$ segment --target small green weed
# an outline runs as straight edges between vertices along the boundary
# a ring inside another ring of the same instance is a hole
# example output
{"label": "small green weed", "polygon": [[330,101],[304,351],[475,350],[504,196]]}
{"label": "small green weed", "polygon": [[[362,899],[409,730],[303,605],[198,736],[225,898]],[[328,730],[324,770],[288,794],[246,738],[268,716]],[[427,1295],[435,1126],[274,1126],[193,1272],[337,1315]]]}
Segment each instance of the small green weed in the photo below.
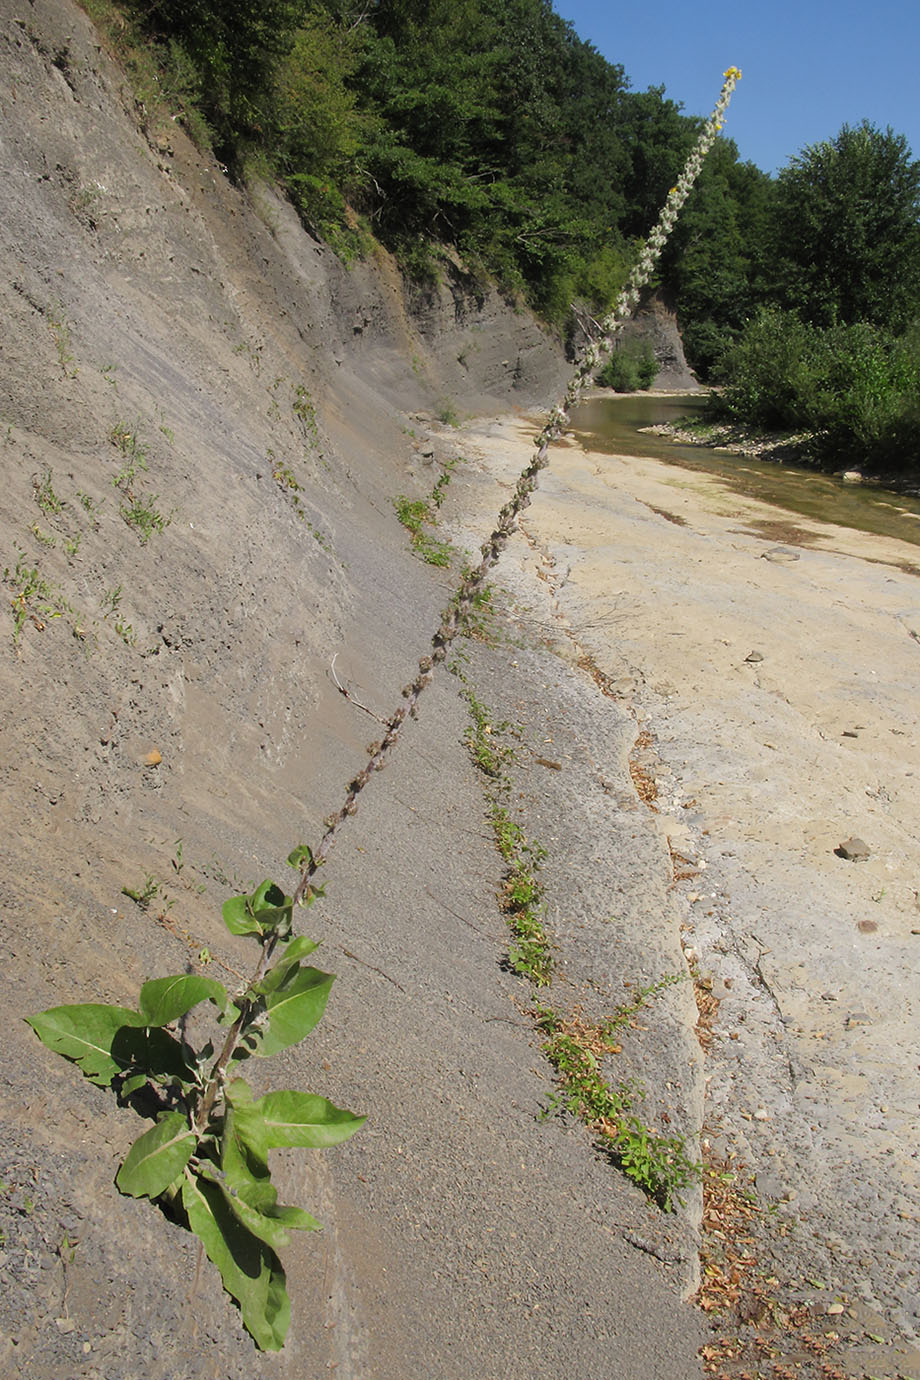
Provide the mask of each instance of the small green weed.
{"label": "small green weed", "polygon": [[146,874],[143,885],[134,889],[126,885],[122,887],[122,894],[130,899],[143,911],[147,911],[150,905],[160,892],[160,884],[152,874]]}
{"label": "small green weed", "polygon": [[112,482],[113,486],[129,494],[138,471],[147,471],[146,447],[142,443],[136,430],[123,423],[115,423],[109,434],[109,439],[121,452],[125,458],[125,462]]}
{"label": "small green weed", "polygon": [[63,502],[56,493],[53,487],[53,473],[51,467],[46,467],[41,474],[32,476],[33,493],[38,506],[46,516],[59,515],[63,510],[64,506]]}
{"label": "small green weed", "polygon": [[538,987],[547,985],[552,981],[553,963],[549,938],[544,923],[542,900],[543,892],[536,873],[547,855],[542,846],[526,837],[520,827],[509,815],[505,807],[493,800],[491,811],[491,821],[498,849],[507,866],[501,896],[501,900],[514,940],[509,950],[509,967]]}
{"label": "small green weed", "polygon": [[445,400],[440,405],[436,413],[437,420],[444,425],[456,428],[461,425],[461,419],[456,409],[450,400]]}
{"label": "small green weed", "polygon": [[602,1076],[600,1065],[603,1057],[620,1052],[606,1026],[591,1026],[576,1016],[564,1018],[547,1007],[536,1007],[537,1026],[547,1037],[542,1049],[556,1073],[559,1092],[549,1099],[545,1115],[570,1113],[585,1122],[597,1136],[598,1143],[623,1173],[664,1210],[672,1212],[682,1192],[701,1179],[701,1166],[688,1157],[684,1138],[660,1135],[645,1125],[634,1112],[634,1105],[645,1098],[644,1090],[633,1082],[623,1081],[614,1087]]}
{"label": "small green weed", "polygon": [[106,611],[103,616],[105,622],[112,613],[117,613],[122,597],[122,587],[119,585],[109,590],[104,592],[101,599],[102,606]]}
{"label": "small green weed", "polygon": [[493,725],[489,710],[477,697],[465,681],[460,692],[468,705],[472,722],[465,731],[464,741],[476,766],[488,777],[497,780],[502,776],[504,768],[514,760],[514,750],[511,745],[500,741],[496,736],[506,733],[511,728],[507,720]]}
{"label": "small green weed", "polygon": [[185,866],[184,847],[182,838],[175,840],[175,852],[171,861],[171,865],[176,878],[180,880],[185,888],[197,895],[203,895],[207,888],[205,883],[195,883],[182,876]]}
{"label": "small green weed", "polygon": [[302,521],[306,521],[306,512],[299,495],[303,492],[303,486],[287,463],[276,456],[270,447],[267,451],[267,455],[272,467],[272,478],[289,501],[291,506]]}
{"label": "small green weed", "polygon": [[293,387],[292,411],[300,424],[306,439],[315,444],[318,439],[318,427],[316,410],[312,399],[308,391],[301,383]]}
{"label": "small green weed", "polygon": [[54,536],[43,531],[37,524],[33,524],[30,530],[40,545],[46,548],[54,548],[57,544]]}
{"label": "small green weed", "polygon": [[620,1005],[602,1027],[605,1036],[612,1036],[614,1031],[624,1028],[633,1023],[633,1019],[650,1000],[671,986],[688,980],[686,975],[671,974],[634,992],[631,1000]]}
{"label": "small green weed", "polygon": [[98,183],[92,183],[83,186],[74,192],[68,199],[68,208],[77,219],[83,221],[91,229],[97,229],[97,218],[93,211],[97,203],[103,196],[106,190]]}
{"label": "small green weed", "polygon": [[459,457],[453,457],[444,463],[442,474],[435,484],[431,496],[431,501],[436,509],[440,509],[447,489],[455,469],[459,461]]}
{"label": "small green weed", "polygon": [[88,494],[83,491],[77,490],[77,498],[81,506],[91,518],[95,527],[98,517],[104,505],[104,500],[95,500]]}
{"label": "small green weed", "polygon": [[125,523],[134,529],[141,545],[146,545],[154,532],[163,532],[172,522],[173,514],[163,514],[154,506],[157,500],[157,495],[152,495],[149,499],[136,497],[128,504],[121,505],[119,511]]}
{"label": "small green weed", "polygon": [[247,341],[241,341],[234,349],[233,353],[245,357],[250,367],[257,376],[261,374],[263,344],[254,345]]}
{"label": "small green weed", "polygon": [[501,802],[511,785],[504,768],[514,760],[514,748],[499,737],[510,732],[520,737],[521,729],[515,729],[506,721],[495,723],[490,712],[475,694],[455,662],[451,668],[461,682],[461,695],[466,699],[472,721],[463,738],[473,761],[488,780],[489,816],[497,848],[506,866],[500,901],[513,937],[508,956],[508,967],[537,986],[545,986],[552,981],[553,964],[551,948],[542,913],[542,889],[535,874],[548,854],[539,844],[527,838]]}
{"label": "small green weed", "polygon": [[74,364],[74,357],[71,345],[70,327],[65,318],[63,308],[60,303],[54,303],[47,312],[47,320],[57,351],[59,364],[65,377],[72,379],[76,377],[78,372]]}
{"label": "small green weed", "polygon": [[45,628],[45,620],[60,617],[65,612],[71,612],[70,605],[61,597],[53,592],[52,588],[39,573],[38,568],[28,564],[26,553],[21,550],[15,568],[6,567],[3,572],[3,581],[14,591],[10,603],[14,627],[13,635],[14,645],[19,643],[23,629],[27,621],[31,621],[40,632]]}
{"label": "small green weed", "polygon": [[402,494],[393,501],[398,519],[410,534],[412,550],[426,563],[440,567],[449,567],[451,554],[450,544],[432,537],[424,531],[425,525],[433,520],[428,503],[424,500],[412,500]]}

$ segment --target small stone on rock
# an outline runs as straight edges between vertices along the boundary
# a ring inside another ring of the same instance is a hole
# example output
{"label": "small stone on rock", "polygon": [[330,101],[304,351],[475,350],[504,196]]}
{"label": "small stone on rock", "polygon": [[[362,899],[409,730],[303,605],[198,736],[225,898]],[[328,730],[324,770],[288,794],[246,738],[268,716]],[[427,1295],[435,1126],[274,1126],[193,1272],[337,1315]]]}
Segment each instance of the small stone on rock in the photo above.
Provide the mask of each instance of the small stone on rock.
{"label": "small stone on rock", "polygon": [[800,560],[800,553],[787,547],[779,546],[770,549],[761,554],[763,558],[775,563],[790,563]]}
{"label": "small stone on rock", "polygon": [[867,860],[870,856],[870,850],[867,844],[860,838],[854,836],[841,843],[834,851],[836,855],[844,859],[856,862]]}

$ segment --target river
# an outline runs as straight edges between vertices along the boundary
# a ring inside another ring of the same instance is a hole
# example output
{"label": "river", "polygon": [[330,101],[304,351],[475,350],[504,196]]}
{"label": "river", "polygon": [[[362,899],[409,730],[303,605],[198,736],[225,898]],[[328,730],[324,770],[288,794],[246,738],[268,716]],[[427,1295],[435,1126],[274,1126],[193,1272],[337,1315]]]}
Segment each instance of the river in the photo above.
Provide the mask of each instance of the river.
{"label": "river", "polygon": [[875,486],[846,484],[838,477],[772,460],[759,459],[711,447],[687,445],[640,429],[701,414],[705,403],[705,394],[650,394],[592,397],[579,404],[572,413],[572,429],[579,442],[591,451],[621,455],[650,457],[691,470],[717,475],[732,490],[814,520],[897,538],[920,546],[920,500]]}

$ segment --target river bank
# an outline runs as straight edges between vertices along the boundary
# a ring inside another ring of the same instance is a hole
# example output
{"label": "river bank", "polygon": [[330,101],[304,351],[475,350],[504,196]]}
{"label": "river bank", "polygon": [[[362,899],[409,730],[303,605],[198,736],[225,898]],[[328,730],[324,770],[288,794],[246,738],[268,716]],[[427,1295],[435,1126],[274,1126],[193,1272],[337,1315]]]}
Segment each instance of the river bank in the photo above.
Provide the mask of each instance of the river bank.
{"label": "river bank", "polygon": [[665,423],[647,427],[648,432],[686,446],[695,446],[808,469],[824,474],[833,474],[852,484],[865,484],[915,498],[920,494],[920,482],[914,474],[874,472],[856,464],[840,469],[816,462],[813,457],[815,432],[779,433],[759,432],[736,422],[698,420],[691,424]]}
{"label": "river bank", "polygon": [[[683,899],[683,949],[718,1004],[706,1057],[705,1149],[712,1157],[751,1169],[761,1198],[782,1224],[788,1278],[818,1280],[813,1290],[854,1330],[846,1373],[916,1374],[920,1184],[918,1153],[916,1025],[920,970],[920,848],[915,827],[920,810],[916,685],[920,642],[920,599],[915,548],[903,542],[815,522],[729,491],[717,477],[683,471],[657,461],[592,454],[569,442],[559,446],[499,581],[520,609],[549,591],[554,609],[544,639],[565,659],[594,666],[636,723],[644,770],[654,782],[653,823],[677,861],[674,886]],[[526,454],[530,428],[518,418],[468,430],[485,509]]]}

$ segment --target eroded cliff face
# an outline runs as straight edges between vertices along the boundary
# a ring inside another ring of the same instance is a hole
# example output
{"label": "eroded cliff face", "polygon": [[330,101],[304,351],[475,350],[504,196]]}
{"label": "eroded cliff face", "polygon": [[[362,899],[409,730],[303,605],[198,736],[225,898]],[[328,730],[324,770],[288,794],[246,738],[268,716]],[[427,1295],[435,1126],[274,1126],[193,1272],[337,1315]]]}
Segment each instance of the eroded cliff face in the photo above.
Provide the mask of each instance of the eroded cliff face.
{"label": "eroded cliff face", "polygon": [[660,370],[654,382],[654,389],[662,391],[697,391],[701,386],[689,366],[685,356],[677,317],[672,305],[658,292],[651,292],[643,302],[634,319],[625,324],[622,338],[650,343]]}
{"label": "eroded cliff face", "polygon": [[[21,1017],[54,1004],[95,1000],[131,1005],[145,978],[172,972],[209,970],[233,986],[252,965],[244,942],[225,933],[218,908],[232,890],[278,873],[291,846],[316,839],[379,726],[335,689],[329,663],[376,717],[393,710],[450,592],[449,578],[414,559],[392,509],[395,495],[427,496],[459,444],[437,415],[520,408],[554,397],[568,370],[556,341],[453,266],[425,297],[408,293],[385,256],[345,270],[268,187],[240,190],[173,125],[141,132],[130,91],[85,14],[67,0],[0,1],[0,411],[2,622],[0,626],[0,922],[8,987],[2,1108],[6,1286],[0,1293],[0,1373],[36,1376],[315,1376],[496,1375],[507,1371],[584,1376],[614,1336],[645,1347],[647,1302],[677,1311],[677,1287],[651,1256],[628,1279],[605,1215],[642,1213],[641,1201],[608,1199],[607,1172],[572,1138],[535,1136],[532,1032],[515,1013],[517,980],[498,966],[507,940],[495,899],[501,868],[481,825],[482,798],[462,746],[465,709],[448,677],[430,690],[426,708],[339,854],[331,911],[316,933],[342,932],[325,961],[347,975],[309,1052],[284,1056],[281,1080],[371,1113],[370,1130],[329,1169],[321,1155],[281,1167],[282,1191],[327,1222],[319,1245],[297,1243],[290,1263],[297,1321],[281,1361],[258,1358],[193,1239],[111,1185],[117,1165],[139,1130],[137,1119],[41,1047]],[[649,1378],[690,1374],[692,1329],[671,1320],[645,1352]]]}
{"label": "eroded cliff face", "polygon": [[[405,537],[391,510],[397,492],[427,493],[452,445],[449,426],[435,445],[416,413],[458,415],[475,408],[521,406],[550,395],[566,368],[557,345],[528,316],[510,311],[492,290],[473,294],[458,269],[416,304],[385,255],[348,269],[305,233],[290,207],[267,186],[242,192],[174,126],[139,132],[131,94],[80,9],[40,1],[19,14],[4,3],[2,333],[5,588],[14,605],[3,652],[9,688],[28,686],[4,727],[19,747],[5,756],[14,796],[32,744],[47,772],[66,777],[69,816],[98,824],[117,798],[122,817],[168,792],[172,772],[189,777],[190,706],[200,699],[206,775],[239,767],[240,742],[279,769],[297,759],[305,709],[321,697],[329,651],[354,617],[388,627],[368,601],[365,577],[377,555],[404,563],[405,605],[432,581],[403,555]],[[164,759],[155,775],[136,776],[135,747],[155,742]]]}

